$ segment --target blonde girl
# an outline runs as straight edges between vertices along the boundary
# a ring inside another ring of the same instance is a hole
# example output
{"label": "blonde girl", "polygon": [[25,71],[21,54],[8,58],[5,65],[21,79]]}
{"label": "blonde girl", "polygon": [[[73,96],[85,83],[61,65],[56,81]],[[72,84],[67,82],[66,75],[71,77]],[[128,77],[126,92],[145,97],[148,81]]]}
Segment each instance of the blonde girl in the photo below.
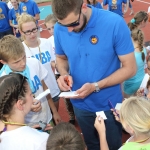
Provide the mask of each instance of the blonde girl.
{"label": "blonde girl", "polygon": [[59,103],[59,99],[58,94],[59,96],[60,91],[57,84],[54,74],[52,70],[51,64],[54,63],[55,59],[55,57],[53,53],[52,46],[48,40],[44,38],[38,38],[38,27],[36,23],[36,20],[31,15],[27,14],[23,14],[19,16],[18,20],[18,24],[20,32],[24,40],[23,43],[25,49],[26,55],[26,57],[34,57],[38,59],[48,71],[48,75],[45,80],[45,82],[51,91],[52,98],[54,102],[57,109],[58,111]]}
{"label": "blonde girl", "polygon": [[[142,98],[136,97],[131,97],[123,101],[120,111],[119,116],[120,114],[120,118],[118,118],[115,112],[114,112],[116,119],[116,120],[120,120],[124,128],[131,136],[126,142],[119,150],[145,150],[143,149],[147,150],[150,149],[150,102]],[[98,131],[99,134],[101,139],[101,145],[104,147],[101,147],[101,150],[109,150],[107,142],[105,136],[105,126],[103,118],[97,117],[95,121],[95,126]]]}

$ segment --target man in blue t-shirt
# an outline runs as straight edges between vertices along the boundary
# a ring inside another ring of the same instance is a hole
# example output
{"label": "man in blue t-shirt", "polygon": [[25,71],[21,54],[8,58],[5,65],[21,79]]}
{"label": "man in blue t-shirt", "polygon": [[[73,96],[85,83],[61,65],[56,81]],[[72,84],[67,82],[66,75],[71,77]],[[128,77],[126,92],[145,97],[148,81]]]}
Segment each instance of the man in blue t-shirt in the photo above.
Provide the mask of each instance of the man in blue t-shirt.
{"label": "man in blue t-shirt", "polygon": [[75,91],[78,95],[70,98],[73,105],[76,117],[83,134],[88,150],[100,150],[98,135],[94,127],[94,123],[97,111],[104,111],[107,118],[105,121],[107,140],[110,150],[118,150],[122,143],[121,139],[122,127],[120,123],[116,122],[112,113],[110,110],[109,99],[114,106],[118,103],[121,103],[123,98],[122,95],[120,83],[136,74],[136,64],[133,51],[134,51],[133,45],[131,39],[130,32],[123,18],[111,12],[89,6],[81,0],[52,0],[52,10],[58,21],[54,28],[54,35],[56,54],[56,62],[57,68],[60,74],[58,81],[59,86],[62,91],[66,91],[70,90]]}
{"label": "man in blue t-shirt", "polygon": [[5,2],[1,2],[0,0],[0,39],[4,36],[9,34],[13,34],[13,31],[11,26],[10,28],[8,14],[9,10]]}
{"label": "man in blue t-shirt", "polygon": [[103,0],[103,6],[108,5],[108,10],[118,14],[121,16],[123,16],[122,5],[123,3],[125,8],[126,7],[127,1],[128,0]]}
{"label": "man in blue t-shirt", "polygon": [[33,1],[35,0],[19,0],[22,2],[19,4],[19,8],[20,14],[25,13],[29,14],[34,17],[37,22],[40,18],[40,14],[39,16],[40,12],[40,11],[36,3],[36,2]]}

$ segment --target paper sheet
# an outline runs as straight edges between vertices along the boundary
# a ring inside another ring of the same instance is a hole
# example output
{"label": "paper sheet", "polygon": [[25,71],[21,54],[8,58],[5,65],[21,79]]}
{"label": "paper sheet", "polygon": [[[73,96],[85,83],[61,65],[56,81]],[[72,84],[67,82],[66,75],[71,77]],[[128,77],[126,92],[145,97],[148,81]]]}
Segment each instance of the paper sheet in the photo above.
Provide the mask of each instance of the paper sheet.
{"label": "paper sheet", "polygon": [[50,90],[48,88],[47,90],[39,94],[35,99],[39,100],[46,96],[50,93]]}
{"label": "paper sheet", "polygon": [[98,111],[100,112],[96,112],[96,115],[102,117],[105,121],[107,118],[105,114],[104,111]]}
{"label": "paper sheet", "polygon": [[122,103],[117,103],[115,108],[116,110],[120,110]]}
{"label": "paper sheet", "polygon": [[78,96],[78,94],[75,94],[75,91],[70,91],[72,92],[63,92],[58,96],[61,97],[71,97]]}

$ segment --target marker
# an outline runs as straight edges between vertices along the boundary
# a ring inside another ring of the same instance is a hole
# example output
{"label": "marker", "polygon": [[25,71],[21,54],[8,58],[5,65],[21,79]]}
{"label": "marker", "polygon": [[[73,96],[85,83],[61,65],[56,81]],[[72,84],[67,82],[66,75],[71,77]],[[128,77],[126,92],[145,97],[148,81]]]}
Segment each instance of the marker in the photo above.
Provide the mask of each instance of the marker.
{"label": "marker", "polygon": [[120,117],[119,115],[116,111],[116,110],[110,100],[108,100],[111,107],[117,115],[120,119]]}
{"label": "marker", "polygon": [[[70,82],[67,75],[66,74],[64,79],[68,86],[70,86],[69,83]],[[70,91],[73,91],[71,89],[70,87]]]}

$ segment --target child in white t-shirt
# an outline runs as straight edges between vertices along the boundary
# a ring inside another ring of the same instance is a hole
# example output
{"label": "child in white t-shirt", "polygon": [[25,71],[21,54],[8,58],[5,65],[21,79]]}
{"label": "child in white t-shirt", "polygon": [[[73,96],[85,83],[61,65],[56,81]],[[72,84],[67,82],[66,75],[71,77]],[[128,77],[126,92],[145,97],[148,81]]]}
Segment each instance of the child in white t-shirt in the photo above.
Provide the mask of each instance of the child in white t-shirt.
{"label": "child in white t-shirt", "polygon": [[[36,97],[45,90],[47,89],[47,87],[44,81],[47,75],[47,71],[41,64],[38,60],[34,58],[30,58],[26,59],[24,48],[20,40],[13,36],[9,35],[1,39],[0,44],[0,62],[4,64],[5,64],[1,70],[0,72],[0,76],[6,75],[10,73],[11,72],[16,72],[21,74],[27,77],[28,78],[28,82],[33,93],[35,97]],[[45,122],[49,124],[52,119],[52,116],[51,111],[52,111],[55,122],[58,123],[61,121],[60,117],[52,100],[50,94],[46,97],[42,98],[38,104],[35,104],[35,101],[33,101],[32,110],[26,115],[25,122],[30,125],[38,124],[40,120]],[[36,108],[41,102],[42,109],[41,110]]]}
{"label": "child in white t-shirt", "polygon": [[[122,124],[124,128],[131,136],[121,148],[118,149],[121,150],[140,150],[144,149],[146,150],[150,149],[150,102],[142,98],[138,97],[131,97],[123,101],[119,114],[120,118],[118,116],[115,111],[114,113],[116,120],[120,121]],[[103,119],[99,116],[98,116],[95,121],[95,127],[97,130],[100,137],[100,142],[101,150],[109,150],[109,148],[106,139],[105,124]]]}
{"label": "child in white t-shirt", "polygon": [[47,140],[49,135],[45,132],[41,132],[26,125],[24,120],[26,115],[28,114],[32,106],[33,100],[32,92],[31,91],[26,77],[20,74],[16,73],[12,73],[12,74],[0,77],[0,92],[1,90],[0,99],[0,150],[46,150],[46,146]]}
{"label": "child in white t-shirt", "polygon": [[[53,14],[49,15],[45,18],[45,25],[47,28],[47,29],[51,35],[48,39],[48,42],[50,42],[52,46],[54,55],[55,55],[55,51],[54,36],[54,25],[56,24],[57,20],[54,16]],[[75,116],[72,104],[71,105],[70,99],[64,99],[66,106],[69,116],[70,120],[69,121],[70,123],[75,124]],[[58,79],[60,75],[58,71],[57,72],[57,67],[54,67],[56,79]],[[55,63],[56,61],[56,56],[55,58]],[[56,65],[54,66],[57,66],[57,62]]]}
{"label": "child in white t-shirt", "polygon": [[[31,15],[27,14],[23,14],[21,15],[20,15],[18,20],[18,24],[20,31],[21,34],[24,40],[23,43],[25,49],[26,55],[27,58],[32,57],[34,57],[39,60],[48,72],[48,74],[46,78],[44,80],[51,92],[52,98],[57,109],[58,111],[59,103],[59,99],[58,94],[59,96],[60,91],[58,86],[52,69],[55,65],[55,56],[53,53],[52,47],[49,41],[47,41],[47,39],[42,38],[38,38],[38,28],[36,22],[36,20]],[[51,66],[52,64],[52,67]]]}

